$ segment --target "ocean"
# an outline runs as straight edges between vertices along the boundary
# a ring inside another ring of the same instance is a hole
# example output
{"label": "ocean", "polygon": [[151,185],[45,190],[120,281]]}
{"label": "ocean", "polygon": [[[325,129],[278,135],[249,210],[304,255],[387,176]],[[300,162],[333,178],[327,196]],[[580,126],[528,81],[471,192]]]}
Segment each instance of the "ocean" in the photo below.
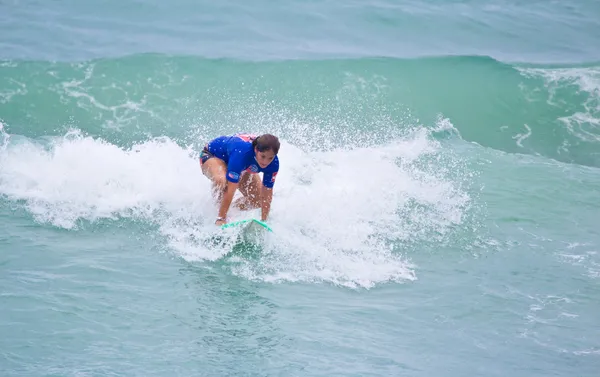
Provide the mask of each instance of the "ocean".
{"label": "ocean", "polygon": [[[181,0],[169,4],[155,0],[58,1],[0,0],[0,376],[549,376],[589,377],[600,375],[600,190],[600,5],[597,1],[425,0],[216,2]],[[214,242],[217,208],[198,163],[199,150],[213,137],[236,132],[273,133],[281,139],[280,166],[268,225],[274,230],[255,242],[239,242],[239,230],[228,233],[223,242]]]}

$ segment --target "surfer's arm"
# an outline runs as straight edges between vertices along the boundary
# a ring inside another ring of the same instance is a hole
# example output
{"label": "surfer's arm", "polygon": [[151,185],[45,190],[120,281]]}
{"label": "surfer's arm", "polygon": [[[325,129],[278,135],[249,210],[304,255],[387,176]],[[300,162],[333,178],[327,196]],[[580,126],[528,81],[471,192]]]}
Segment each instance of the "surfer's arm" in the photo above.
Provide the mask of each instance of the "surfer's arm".
{"label": "surfer's arm", "polygon": [[271,201],[272,201],[273,189],[268,187],[262,186],[261,199],[261,219],[262,221],[266,221],[270,211]]}
{"label": "surfer's arm", "polygon": [[217,225],[221,225],[225,223],[228,210],[229,210],[232,200],[236,191],[238,187],[239,183],[227,182],[226,189],[222,197],[217,220]]}
{"label": "surfer's arm", "polygon": [[262,216],[261,220],[266,221],[270,211],[271,202],[272,202],[273,189],[279,166],[277,160],[277,164],[274,171],[265,172],[263,176],[263,183],[261,191],[261,204]]}
{"label": "surfer's arm", "polygon": [[227,168],[226,179],[227,183],[225,191],[224,191],[219,209],[218,216],[216,223],[217,225],[221,225],[227,222],[226,217],[236,191],[238,187],[244,165],[243,157],[239,151],[235,151],[230,154],[229,162]]}

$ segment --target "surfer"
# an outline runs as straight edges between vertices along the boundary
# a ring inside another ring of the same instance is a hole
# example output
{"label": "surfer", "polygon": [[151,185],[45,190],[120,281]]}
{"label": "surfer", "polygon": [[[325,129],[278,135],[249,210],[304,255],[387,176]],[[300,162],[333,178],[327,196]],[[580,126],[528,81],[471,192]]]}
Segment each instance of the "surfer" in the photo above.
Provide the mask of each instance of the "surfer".
{"label": "surfer", "polygon": [[[265,222],[269,214],[272,198],[272,191],[279,168],[279,161],[277,156],[280,146],[280,142],[276,136],[269,134],[258,135],[239,133],[233,135],[219,136],[206,144],[200,155],[200,164],[202,173],[212,181],[212,191],[215,198],[220,205],[215,224],[219,226],[227,223],[227,214],[232,202],[235,193],[238,187],[243,196],[235,201],[233,205],[242,210],[261,208],[261,220]],[[263,172],[262,184],[257,173]]]}

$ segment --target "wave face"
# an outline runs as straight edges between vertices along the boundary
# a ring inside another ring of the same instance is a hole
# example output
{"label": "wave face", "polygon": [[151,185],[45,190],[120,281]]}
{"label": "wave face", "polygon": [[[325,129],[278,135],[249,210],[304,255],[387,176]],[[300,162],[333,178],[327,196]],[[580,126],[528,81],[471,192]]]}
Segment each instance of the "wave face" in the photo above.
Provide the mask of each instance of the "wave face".
{"label": "wave face", "polygon": [[[600,66],[541,67],[509,65],[484,57],[449,57],[414,59],[372,59],[266,62],[249,62],[154,55],[138,55],[125,58],[97,60],[84,63],[62,63],[5,61],[0,68],[0,111],[11,132],[30,137],[40,137],[73,127],[91,135],[101,135],[108,140],[123,145],[152,136],[161,135],[188,142],[219,133],[248,128],[270,129],[286,135],[285,127],[294,129],[295,142],[299,142],[301,124],[307,125],[303,141],[319,149],[342,145],[365,143],[378,144],[378,140],[364,140],[363,133],[389,138],[416,124],[432,129],[439,129],[441,120],[447,119],[462,139],[502,151],[538,155],[565,162],[594,166],[600,165]],[[318,132],[328,135],[319,139]]]}

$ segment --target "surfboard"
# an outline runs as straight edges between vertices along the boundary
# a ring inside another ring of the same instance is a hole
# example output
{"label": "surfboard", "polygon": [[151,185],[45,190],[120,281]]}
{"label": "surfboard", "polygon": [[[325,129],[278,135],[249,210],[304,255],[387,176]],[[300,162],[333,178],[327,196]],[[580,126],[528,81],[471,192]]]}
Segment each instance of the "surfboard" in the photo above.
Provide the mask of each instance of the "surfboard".
{"label": "surfboard", "polygon": [[235,227],[244,227],[242,228],[252,227],[259,226],[257,227],[263,228],[272,233],[272,229],[264,222],[260,220],[256,219],[252,218],[254,219],[245,219],[232,222],[224,224],[219,228],[224,229]]}
{"label": "surfboard", "polygon": [[235,250],[235,245],[240,245],[241,243],[245,243],[249,245],[258,245],[262,244],[267,233],[273,232],[269,225],[262,221],[254,218],[237,220],[223,225],[220,227],[222,231],[233,231],[235,235],[234,248]]}

